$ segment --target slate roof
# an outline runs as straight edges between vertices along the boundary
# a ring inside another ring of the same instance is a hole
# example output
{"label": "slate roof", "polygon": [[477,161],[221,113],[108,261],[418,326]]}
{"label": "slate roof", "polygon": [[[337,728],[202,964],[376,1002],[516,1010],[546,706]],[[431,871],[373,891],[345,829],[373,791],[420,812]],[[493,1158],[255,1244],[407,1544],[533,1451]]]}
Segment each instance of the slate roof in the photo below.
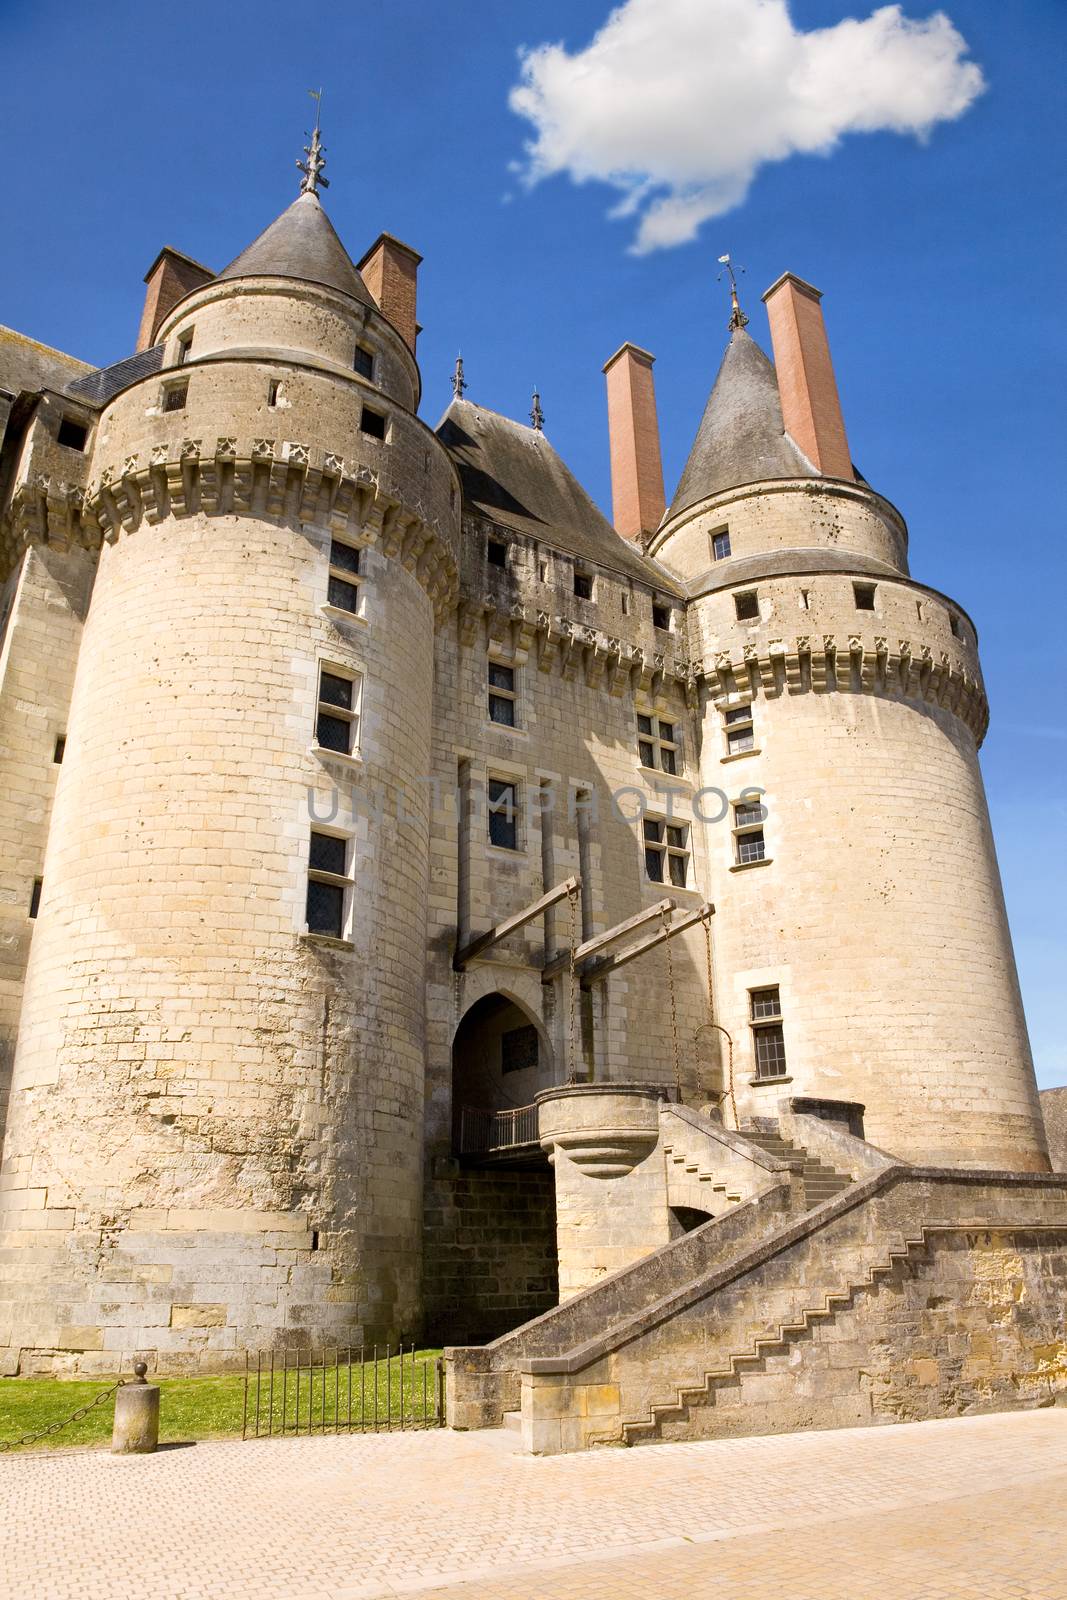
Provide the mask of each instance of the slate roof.
{"label": "slate roof", "polygon": [[670,508],[671,516],[721,491],[750,483],[785,478],[820,476],[817,470],[785,431],[775,371],[770,360],[743,328],[733,332]]}
{"label": "slate roof", "polygon": [[91,365],[45,345],[0,324],[0,388],[16,395],[21,392],[36,393],[44,387],[61,393],[71,387],[72,382],[93,371]]}
{"label": "slate roof", "polygon": [[92,371],[67,385],[67,392],[91,405],[103,406],[122,389],[159,370],[162,365],[164,346],[160,344],[138,352],[108,367]]}
{"label": "slate roof", "polygon": [[622,573],[653,588],[676,595],[682,593],[676,582],[660,567],[619,536],[542,433],[466,400],[454,400],[437,427],[437,435],[453,457],[460,475],[465,501],[471,509],[496,523],[595,565]]}
{"label": "slate roof", "polygon": [[300,195],[267,229],[218,275],[220,281],[245,277],[271,276],[289,278],[326,285],[369,306],[375,303],[316,195],[306,191]]}

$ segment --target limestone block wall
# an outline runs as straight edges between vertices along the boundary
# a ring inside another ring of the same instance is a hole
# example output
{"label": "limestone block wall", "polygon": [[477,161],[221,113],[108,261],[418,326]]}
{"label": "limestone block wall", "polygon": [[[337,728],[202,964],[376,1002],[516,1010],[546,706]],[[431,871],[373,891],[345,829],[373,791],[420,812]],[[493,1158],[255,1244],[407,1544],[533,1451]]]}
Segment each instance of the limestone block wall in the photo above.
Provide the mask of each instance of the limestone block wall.
{"label": "limestone block wall", "polygon": [[1040,1091],[1040,1101],[1053,1171],[1067,1172],[1067,1088],[1057,1087]]}
{"label": "limestone block wall", "polygon": [[0,765],[4,771],[0,792],[0,1150],[2,1145],[26,964],[34,923],[30,915],[35,881],[41,877],[52,801],[67,728],[68,709],[83,624],[96,562],[85,550],[33,546],[26,550],[7,582],[0,608]]}

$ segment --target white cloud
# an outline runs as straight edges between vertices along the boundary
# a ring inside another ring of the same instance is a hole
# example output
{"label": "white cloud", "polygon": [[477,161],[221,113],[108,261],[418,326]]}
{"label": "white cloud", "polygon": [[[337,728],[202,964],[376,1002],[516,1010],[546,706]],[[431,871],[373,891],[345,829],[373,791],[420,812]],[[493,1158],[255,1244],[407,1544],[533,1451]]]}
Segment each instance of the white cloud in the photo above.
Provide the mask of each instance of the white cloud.
{"label": "white cloud", "polygon": [[913,22],[894,4],[821,30],[801,32],[792,23],[786,0],[624,0],[585,49],[571,54],[559,43],[521,51],[521,81],[510,93],[510,107],[536,126],[521,170],[528,185],[565,171],[577,182],[600,180],[616,187],[622,196],[612,215],[640,217],[632,249],[638,254],[692,240],[703,222],[740,204],[761,165],[799,153],[828,153],[846,133],[885,130],[925,137],[937,122],[958,118],[985,88],[981,68],[965,58],[968,46],[944,12]]}

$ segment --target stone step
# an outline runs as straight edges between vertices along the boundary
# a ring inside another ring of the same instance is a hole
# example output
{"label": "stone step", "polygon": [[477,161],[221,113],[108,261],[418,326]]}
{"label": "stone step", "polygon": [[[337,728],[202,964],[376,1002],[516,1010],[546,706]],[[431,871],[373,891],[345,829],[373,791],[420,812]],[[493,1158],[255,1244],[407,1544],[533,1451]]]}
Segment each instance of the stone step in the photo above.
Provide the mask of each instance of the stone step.
{"label": "stone step", "polygon": [[517,1410],[513,1411],[507,1411],[503,1413],[503,1427],[508,1430],[516,1432],[521,1431],[521,1412]]}

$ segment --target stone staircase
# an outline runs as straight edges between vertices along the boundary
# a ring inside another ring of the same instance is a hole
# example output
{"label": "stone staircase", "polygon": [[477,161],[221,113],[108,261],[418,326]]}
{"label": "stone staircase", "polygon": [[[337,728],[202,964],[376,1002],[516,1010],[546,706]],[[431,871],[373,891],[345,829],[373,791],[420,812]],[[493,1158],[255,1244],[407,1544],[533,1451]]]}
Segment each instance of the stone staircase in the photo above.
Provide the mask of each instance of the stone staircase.
{"label": "stone staircase", "polygon": [[[668,1196],[673,1204],[677,1200],[706,1211],[710,1215],[719,1215],[726,1205],[739,1204],[744,1197],[741,1187],[734,1181],[729,1181],[719,1172],[674,1141],[664,1141],[663,1149],[667,1164]],[[684,1180],[684,1189],[680,1188],[679,1180]]]}
{"label": "stone staircase", "polygon": [[810,1155],[807,1150],[778,1134],[744,1128],[744,1137],[751,1143],[756,1144],[777,1160],[786,1161],[795,1171],[799,1162],[806,1206],[810,1209],[837,1195],[851,1183],[852,1179]]}

